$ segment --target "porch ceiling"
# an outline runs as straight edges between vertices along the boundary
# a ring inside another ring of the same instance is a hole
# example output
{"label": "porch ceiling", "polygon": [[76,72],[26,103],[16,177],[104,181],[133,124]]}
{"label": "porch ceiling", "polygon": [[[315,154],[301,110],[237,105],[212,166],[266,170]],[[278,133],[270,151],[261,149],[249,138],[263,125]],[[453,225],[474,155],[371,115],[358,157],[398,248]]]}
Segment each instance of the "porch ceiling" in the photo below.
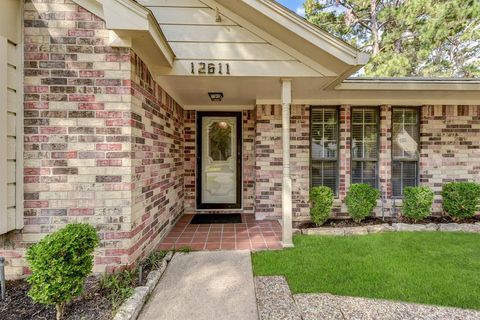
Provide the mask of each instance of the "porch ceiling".
{"label": "porch ceiling", "polygon": [[[240,106],[244,107],[253,106],[260,100],[280,100],[281,84],[279,78],[265,77],[186,77],[172,76],[170,77],[158,77],[157,82],[175,99],[187,109],[200,109],[203,107]],[[335,78],[328,78],[293,78],[292,81],[293,94],[296,99],[309,99],[312,97],[318,97],[324,87],[328,85]],[[225,95],[221,102],[212,102],[209,97],[208,92],[221,92]]]}

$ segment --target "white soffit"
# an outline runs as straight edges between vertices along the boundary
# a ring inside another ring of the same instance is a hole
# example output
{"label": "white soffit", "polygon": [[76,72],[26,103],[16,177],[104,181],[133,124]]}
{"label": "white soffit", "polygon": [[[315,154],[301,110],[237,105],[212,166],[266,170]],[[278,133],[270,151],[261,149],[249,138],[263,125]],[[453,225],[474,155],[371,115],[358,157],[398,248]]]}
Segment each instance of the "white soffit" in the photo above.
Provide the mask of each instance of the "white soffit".
{"label": "white soffit", "polygon": [[[293,46],[288,42],[295,37],[302,40],[302,36],[288,29],[289,37],[282,39],[278,38],[286,31],[284,26],[278,27],[280,22],[275,23],[276,29],[257,25],[256,20],[269,20],[273,8],[263,7],[261,12],[251,7],[244,1],[198,0],[137,0],[152,12],[161,28],[168,42],[176,54],[176,59],[172,68],[163,68],[155,70],[163,75],[182,75],[189,76],[204,75],[197,73],[197,63],[215,64],[218,69],[218,64],[229,64],[230,76],[299,77],[340,77],[347,69],[353,72],[361,66],[358,60],[358,52],[340,41],[336,40],[335,46],[340,48],[328,52],[321,48],[315,47],[317,52],[310,52],[310,48],[299,46]],[[354,67],[331,55],[335,53],[347,57],[354,63]],[[246,7],[241,10],[234,6],[241,3]],[[246,8],[250,9],[257,13],[254,17]],[[326,36],[322,33],[323,37],[334,41],[332,36]],[[300,19],[299,23],[309,25],[306,21]],[[315,45],[327,46],[326,41]]]}

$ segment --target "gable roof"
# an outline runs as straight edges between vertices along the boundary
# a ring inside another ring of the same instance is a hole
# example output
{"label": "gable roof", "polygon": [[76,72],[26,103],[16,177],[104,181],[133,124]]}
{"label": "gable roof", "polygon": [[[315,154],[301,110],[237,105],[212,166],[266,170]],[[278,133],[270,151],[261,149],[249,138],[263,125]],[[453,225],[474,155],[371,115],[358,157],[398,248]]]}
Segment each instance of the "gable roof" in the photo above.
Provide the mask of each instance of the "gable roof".
{"label": "gable roof", "polygon": [[[119,37],[111,45],[136,45],[143,59],[155,65],[158,72],[173,75],[187,74],[189,70],[188,66],[174,63],[181,60],[207,60],[282,61],[263,68],[245,63],[237,69],[245,72],[240,76],[268,76],[267,70],[287,70],[283,73],[272,72],[270,76],[342,77],[342,79],[358,70],[368,61],[368,55],[364,54],[342,41],[321,30],[272,0],[245,0],[239,1],[221,0],[75,0],[75,2],[105,19],[108,28],[114,30]],[[183,32],[172,30],[185,28],[183,34],[189,34],[188,25],[193,26],[197,33],[206,27],[232,28],[237,26],[240,31],[237,43],[222,44],[194,39],[182,39],[178,41],[174,38]],[[242,43],[241,35],[251,40]],[[222,20],[216,21],[216,16],[220,16]],[[146,41],[150,42],[151,49]]]}
{"label": "gable roof", "polygon": [[[259,26],[261,26],[279,39],[291,44],[297,43],[303,46],[310,44],[309,49],[314,49],[309,54],[315,57],[325,52],[351,66],[363,65],[368,62],[369,55],[360,51],[342,40],[332,35],[273,0],[244,0],[240,1],[222,0],[215,0],[219,3],[230,9],[234,9],[238,13],[244,13],[244,16],[251,17],[252,21]],[[263,17],[260,19],[254,19],[257,17]]]}

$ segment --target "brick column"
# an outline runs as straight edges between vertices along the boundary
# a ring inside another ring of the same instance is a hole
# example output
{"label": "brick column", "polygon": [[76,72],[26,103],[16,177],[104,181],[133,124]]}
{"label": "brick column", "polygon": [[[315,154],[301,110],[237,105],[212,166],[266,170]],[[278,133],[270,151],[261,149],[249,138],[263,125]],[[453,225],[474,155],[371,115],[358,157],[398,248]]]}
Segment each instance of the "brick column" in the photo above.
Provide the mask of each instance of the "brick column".
{"label": "brick column", "polygon": [[[380,106],[380,130],[379,134],[380,136],[379,169],[379,181],[380,191],[386,196],[386,200],[384,204],[384,212],[386,216],[390,214],[392,193],[391,172],[391,150],[392,146],[391,143],[392,127],[391,129],[392,121],[392,107],[389,105]],[[381,215],[381,208],[379,208],[379,215]]]}
{"label": "brick column", "polygon": [[184,195],[185,203],[185,213],[194,213],[196,205],[195,201],[196,197],[196,177],[195,173],[196,169],[196,153],[195,155],[196,147],[196,114],[195,110],[185,110],[184,114],[185,124],[185,137],[184,135],[185,143],[185,148],[184,153],[185,157],[184,161],[185,169],[185,179],[184,177],[185,185],[185,197]]}
{"label": "brick column", "polygon": [[277,219],[281,217],[281,208],[282,166],[282,151],[281,128],[281,107],[278,105],[257,105],[255,108],[256,127],[255,142],[255,210],[256,218],[261,220],[266,219]]}
{"label": "brick column", "polygon": [[308,105],[291,105],[290,128],[290,145],[292,189],[292,201],[293,219],[294,223],[304,221],[310,219],[309,201],[310,179],[310,129],[309,125],[310,109]]}
{"label": "brick column", "polygon": [[339,142],[340,146],[339,155],[339,169],[340,167],[339,176],[339,202],[342,202],[341,209],[341,213],[342,215],[346,214],[346,209],[343,204],[344,199],[350,185],[350,174],[351,170],[350,168],[351,164],[350,161],[351,155],[350,151],[351,139],[351,107],[348,105],[341,105],[340,108],[340,125]]}

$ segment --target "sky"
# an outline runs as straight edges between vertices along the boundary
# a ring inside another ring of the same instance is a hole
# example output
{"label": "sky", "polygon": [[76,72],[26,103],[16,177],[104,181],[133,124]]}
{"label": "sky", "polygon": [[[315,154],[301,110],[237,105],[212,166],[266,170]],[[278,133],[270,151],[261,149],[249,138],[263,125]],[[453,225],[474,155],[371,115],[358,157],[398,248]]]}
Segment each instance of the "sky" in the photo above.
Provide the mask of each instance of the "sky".
{"label": "sky", "polygon": [[305,11],[303,5],[304,0],[277,0],[277,1],[291,10],[302,16],[306,15],[305,14]]}

